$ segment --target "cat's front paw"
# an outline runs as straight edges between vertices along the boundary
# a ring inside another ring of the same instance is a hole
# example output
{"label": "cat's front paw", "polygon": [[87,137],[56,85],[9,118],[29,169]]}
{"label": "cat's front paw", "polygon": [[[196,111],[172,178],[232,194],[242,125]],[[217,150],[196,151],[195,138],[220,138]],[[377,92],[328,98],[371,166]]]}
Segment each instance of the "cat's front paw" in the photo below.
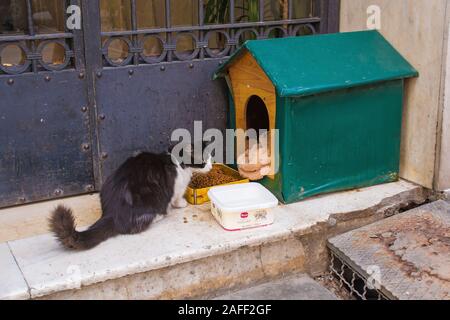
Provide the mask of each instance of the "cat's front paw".
{"label": "cat's front paw", "polygon": [[210,155],[207,160],[203,168],[196,171],[199,173],[203,174],[207,174],[213,167],[212,159],[211,155]]}
{"label": "cat's front paw", "polygon": [[172,203],[172,206],[175,208],[186,208],[188,206],[188,202],[183,198],[181,198],[176,200]]}
{"label": "cat's front paw", "polygon": [[209,157],[206,165],[205,168],[209,173],[210,169],[211,171],[213,167],[212,159],[213,158]]}

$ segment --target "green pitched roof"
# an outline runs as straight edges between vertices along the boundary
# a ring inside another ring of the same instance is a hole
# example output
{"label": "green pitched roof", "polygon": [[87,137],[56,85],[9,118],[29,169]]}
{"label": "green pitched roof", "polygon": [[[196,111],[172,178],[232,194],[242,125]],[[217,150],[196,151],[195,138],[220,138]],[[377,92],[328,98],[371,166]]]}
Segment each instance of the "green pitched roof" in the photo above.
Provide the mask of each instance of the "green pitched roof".
{"label": "green pitched roof", "polygon": [[227,69],[246,51],[249,51],[273,83],[279,95],[283,97],[302,96],[378,82],[418,76],[418,72],[399,54],[379,32],[375,31],[354,32],[309,36],[247,41],[232,57],[215,72],[214,79],[225,75]]}

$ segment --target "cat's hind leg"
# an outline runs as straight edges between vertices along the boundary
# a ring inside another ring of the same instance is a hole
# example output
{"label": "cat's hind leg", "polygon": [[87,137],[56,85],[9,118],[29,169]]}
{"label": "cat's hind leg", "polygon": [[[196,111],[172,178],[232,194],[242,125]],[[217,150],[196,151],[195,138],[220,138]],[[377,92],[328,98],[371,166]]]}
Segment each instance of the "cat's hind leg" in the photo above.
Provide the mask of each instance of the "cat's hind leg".
{"label": "cat's hind leg", "polygon": [[143,214],[139,216],[138,216],[133,219],[132,225],[128,233],[133,234],[140,233],[144,231],[157,219],[157,215],[153,214]]}

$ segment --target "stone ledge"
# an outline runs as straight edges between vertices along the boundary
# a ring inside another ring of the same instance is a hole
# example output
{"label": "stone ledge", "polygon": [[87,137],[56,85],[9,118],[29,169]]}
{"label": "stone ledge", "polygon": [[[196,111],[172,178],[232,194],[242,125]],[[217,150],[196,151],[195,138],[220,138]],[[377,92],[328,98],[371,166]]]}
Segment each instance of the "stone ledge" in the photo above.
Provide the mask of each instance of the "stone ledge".
{"label": "stone ledge", "polygon": [[7,244],[0,244],[0,298],[5,299],[27,299],[31,297],[28,291],[28,287],[25,281],[21,271],[18,266]]}
{"label": "stone ledge", "polygon": [[[303,235],[310,236],[316,232],[316,227],[323,224],[331,227],[346,217],[346,213],[357,216],[374,214],[385,208],[404,206],[412,202],[424,202],[425,198],[421,187],[404,181],[376,186],[364,189],[325,195],[289,205],[281,205],[274,209],[275,222],[272,226],[244,231],[232,232],[224,231],[214,220],[207,205],[178,210],[165,219],[155,224],[146,232],[133,236],[122,236],[111,239],[91,250],[83,252],[69,252],[62,249],[49,234],[13,241],[8,243],[28,286],[31,298],[45,297],[54,298],[174,298],[199,296],[209,290],[217,290],[223,287],[233,287],[245,282],[252,282],[267,277],[275,277],[292,269],[301,272],[305,270],[305,262],[308,258],[308,244],[301,241]],[[8,297],[8,293],[3,292],[3,298]]]}

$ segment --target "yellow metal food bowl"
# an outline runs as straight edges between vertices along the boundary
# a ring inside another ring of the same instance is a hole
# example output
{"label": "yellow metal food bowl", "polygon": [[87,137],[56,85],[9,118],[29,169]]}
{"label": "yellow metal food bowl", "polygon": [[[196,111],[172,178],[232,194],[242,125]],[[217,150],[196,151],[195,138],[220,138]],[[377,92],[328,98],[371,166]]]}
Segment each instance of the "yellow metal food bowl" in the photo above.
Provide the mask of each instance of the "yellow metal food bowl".
{"label": "yellow metal food bowl", "polygon": [[[185,197],[189,204],[198,205],[211,201],[208,196],[208,191],[214,186],[198,189],[194,189],[188,186]],[[240,176],[239,172],[223,164],[214,164],[213,167],[220,167],[224,173],[230,176],[234,177],[239,180],[230,183],[224,184],[220,185],[226,185],[246,183],[250,181]]]}

